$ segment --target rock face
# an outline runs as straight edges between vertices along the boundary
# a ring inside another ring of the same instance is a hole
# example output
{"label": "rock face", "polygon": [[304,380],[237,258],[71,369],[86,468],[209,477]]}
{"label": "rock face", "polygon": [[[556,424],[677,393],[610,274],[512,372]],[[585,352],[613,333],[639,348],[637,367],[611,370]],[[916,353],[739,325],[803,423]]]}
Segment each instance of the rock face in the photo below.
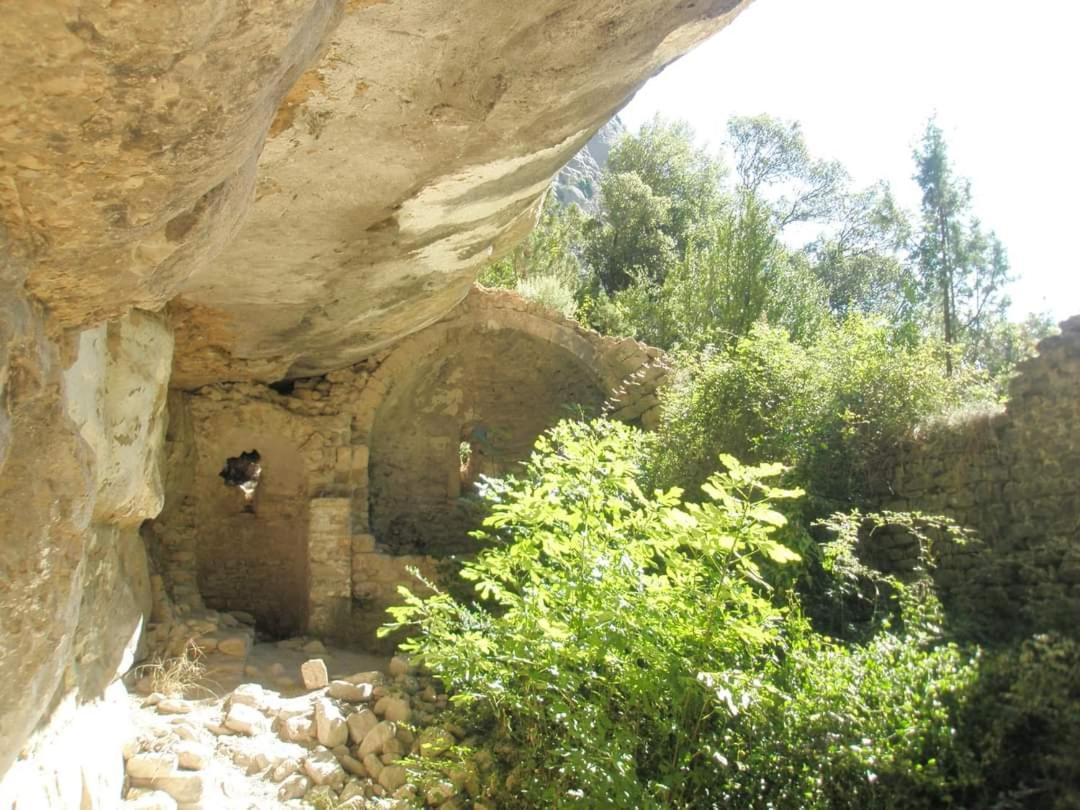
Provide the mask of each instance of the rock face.
{"label": "rock face", "polygon": [[601,128],[571,160],[559,172],[552,185],[552,192],[563,205],[576,204],[586,213],[594,213],[598,207],[601,175],[606,165],[612,148],[627,130],[617,115]]}
{"label": "rock face", "polygon": [[0,188],[4,219],[22,230],[36,249],[28,286],[64,327],[85,327],[135,308],[156,309],[178,296],[177,384],[186,386],[213,380],[311,375],[345,365],[443,315],[463,297],[480,262],[507,248],[530,227],[538,199],[555,173],[650,75],[729,21],[746,0],[543,0],[525,5],[473,0],[451,4],[365,0],[297,0],[260,6],[202,0],[148,11],[140,4],[46,0],[8,15],[0,39],[0,71],[5,88],[0,137],[6,168]]}
{"label": "rock face", "polygon": [[[58,707],[97,705],[135,657],[149,603],[148,566],[138,526],[160,509],[165,388],[202,382],[310,375],[349,365],[446,314],[463,297],[478,266],[525,234],[550,177],[651,74],[732,19],[747,0],[541,0],[528,4],[467,0],[450,6],[413,0],[290,0],[260,4],[208,0],[148,5],[125,0],[42,0],[12,6],[0,30],[0,476],[0,807],[19,798],[26,806],[73,807],[99,778],[84,767],[80,776],[35,753],[62,725],[79,723]],[[38,773],[32,795],[11,773]],[[174,455],[168,476],[191,474]]]}

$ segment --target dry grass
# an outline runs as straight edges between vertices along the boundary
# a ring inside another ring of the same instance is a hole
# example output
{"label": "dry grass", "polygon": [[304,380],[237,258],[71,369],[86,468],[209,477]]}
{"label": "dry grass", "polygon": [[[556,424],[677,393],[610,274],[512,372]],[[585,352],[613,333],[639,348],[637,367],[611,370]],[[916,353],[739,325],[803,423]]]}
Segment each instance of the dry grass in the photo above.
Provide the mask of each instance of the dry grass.
{"label": "dry grass", "polygon": [[204,685],[206,670],[203,660],[204,654],[201,648],[192,639],[187,642],[183,655],[166,658],[159,655],[136,668],[136,678],[149,678],[151,690],[170,697],[188,697],[200,692],[213,693]]}

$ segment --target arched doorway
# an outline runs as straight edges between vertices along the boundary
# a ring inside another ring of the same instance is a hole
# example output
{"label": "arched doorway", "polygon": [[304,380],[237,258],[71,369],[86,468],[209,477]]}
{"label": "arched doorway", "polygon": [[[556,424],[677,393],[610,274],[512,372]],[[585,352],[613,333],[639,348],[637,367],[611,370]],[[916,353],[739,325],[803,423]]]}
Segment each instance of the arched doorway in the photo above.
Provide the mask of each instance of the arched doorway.
{"label": "arched doorway", "polygon": [[495,476],[512,473],[519,462],[527,459],[537,436],[565,416],[599,411],[606,389],[573,353],[557,345],[521,331],[464,329],[447,333],[445,342],[398,378],[380,406],[372,426],[369,476],[371,529],[381,547],[394,554],[423,554],[441,556],[473,548],[468,532],[478,524],[476,486],[482,475]]}

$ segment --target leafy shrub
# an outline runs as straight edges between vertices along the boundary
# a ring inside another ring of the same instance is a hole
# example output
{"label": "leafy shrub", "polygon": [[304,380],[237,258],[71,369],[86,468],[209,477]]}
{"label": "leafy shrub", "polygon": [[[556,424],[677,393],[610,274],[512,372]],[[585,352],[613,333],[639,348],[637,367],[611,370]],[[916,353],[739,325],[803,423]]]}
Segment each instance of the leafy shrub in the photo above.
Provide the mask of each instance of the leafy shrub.
{"label": "leafy shrub", "polygon": [[567,286],[558,278],[554,276],[543,275],[528,277],[517,282],[516,291],[524,297],[537,302],[552,310],[559,312],[568,318],[574,318],[577,306],[573,290]]}
{"label": "leafy shrub", "polygon": [[[953,697],[970,681],[973,666],[955,646],[937,644],[930,622],[908,620],[910,637],[886,631],[862,647],[844,645],[813,633],[787,584],[800,556],[783,542],[786,520],[773,504],[802,494],[766,483],[784,472],[776,463],[748,468],[725,456],[726,472],[707,477],[703,503],[685,502],[679,489],[645,495],[639,484],[647,443],[642,434],[618,422],[562,423],[540,439],[522,478],[490,483],[486,494],[492,509],[481,535],[493,545],[464,566],[463,575],[475,584],[479,602],[467,604],[441,592],[422,599],[406,591],[387,632],[407,627],[416,633],[404,644],[449,684],[463,721],[501,755],[507,806],[662,807],[924,807],[946,787],[954,768]],[[907,604],[918,614],[919,600]]]}
{"label": "leafy shrub", "polygon": [[960,741],[971,756],[971,770],[978,774],[961,794],[965,804],[973,807],[1062,809],[1080,807],[1080,704],[1080,646],[1075,639],[1053,634],[1040,634],[1016,644],[988,651],[979,661],[979,679],[971,693],[961,718]]}
{"label": "leafy shrub", "polygon": [[889,328],[855,314],[838,324],[824,324],[808,347],[792,342],[785,331],[759,324],[729,350],[682,358],[683,373],[666,392],[663,405],[664,415],[654,473],[660,483],[693,487],[705,479],[718,452],[730,453],[749,460],[776,458],[794,467],[800,483],[811,493],[815,513],[826,514],[855,502],[872,487],[896,447],[917,425],[959,404],[972,390],[971,380],[943,376],[940,357],[932,343],[900,347]]}

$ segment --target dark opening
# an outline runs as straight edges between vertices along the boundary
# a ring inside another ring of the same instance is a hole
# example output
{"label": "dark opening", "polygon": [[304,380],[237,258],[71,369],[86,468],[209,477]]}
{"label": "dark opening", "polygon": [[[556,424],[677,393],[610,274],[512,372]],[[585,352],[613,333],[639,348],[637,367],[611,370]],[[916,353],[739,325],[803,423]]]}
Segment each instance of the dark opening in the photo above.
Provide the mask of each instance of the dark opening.
{"label": "dark opening", "polygon": [[240,453],[239,457],[228,457],[219,475],[223,478],[225,486],[236,487],[242,493],[244,502],[243,511],[254,513],[254,500],[262,472],[261,457],[257,449]]}

